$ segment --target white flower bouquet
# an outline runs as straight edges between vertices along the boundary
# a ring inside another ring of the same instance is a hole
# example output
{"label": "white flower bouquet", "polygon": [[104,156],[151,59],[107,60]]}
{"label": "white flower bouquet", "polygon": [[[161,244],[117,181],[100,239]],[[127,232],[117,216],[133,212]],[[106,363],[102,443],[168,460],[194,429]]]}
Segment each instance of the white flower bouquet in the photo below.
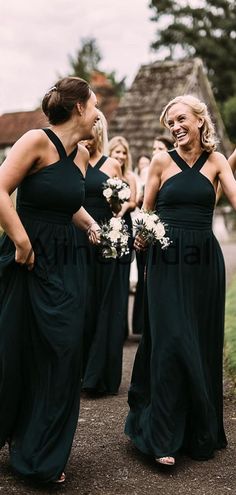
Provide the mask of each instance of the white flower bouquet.
{"label": "white flower bouquet", "polygon": [[101,226],[100,237],[100,245],[103,257],[108,258],[118,258],[124,255],[129,253],[128,242],[129,235],[127,226],[123,219],[114,217],[110,219],[107,223],[103,223]]}
{"label": "white flower bouquet", "polygon": [[106,199],[110,205],[112,210],[116,213],[120,212],[121,206],[124,202],[129,200],[131,195],[130,187],[123,181],[117,177],[113,177],[115,178],[109,178],[103,185],[104,187],[103,194]]}
{"label": "white flower bouquet", "polygon": [[171,241],[169,237],[166,237],[166,228],[165,230],[166,225],[160,221],[160,219],[157,214],[153,211],[147,211],[141,210],[135,217],[133,223],[134,228],[135,232],[135,235],[140,235],[148,245],[156,243],[157,241],[161,243],[161,248],[164,249],[170,245]]}

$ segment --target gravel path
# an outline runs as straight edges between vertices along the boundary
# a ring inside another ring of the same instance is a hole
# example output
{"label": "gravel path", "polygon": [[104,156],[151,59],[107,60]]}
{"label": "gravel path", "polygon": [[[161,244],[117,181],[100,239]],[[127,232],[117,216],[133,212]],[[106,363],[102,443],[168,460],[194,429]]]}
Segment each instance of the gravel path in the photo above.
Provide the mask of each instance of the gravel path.
{"label": "gravel path", "polygon": [[[223,495],[228,493],[234,495],[236,491],[236,475],[235,470],[236,448],[236,400],[233,396],[230,383],[225,382],[225,424],[229,445],[227,449],[216,453],[215,458],[206,462],[198,462],[184,457],[180,458],[174,468],[165,470],[139,453],[123,433],[124,422],[127,412],[127,393],[133,361],[137,345],[136,341],[127,341],[124,350],[124,369],[122,385],[118,396],[96,399],[82,398],[80,419],[70,459],[66,470],[67,480],[65,485],[47,486],[31,485],[21,478],[15,477],[9,466],[7,447],[2,450],[0,462],[0,495],[24,494],[42,494],[59,493],[65,495],[176,495]],[[231,273],[236,272],[236,245],[231,245],[223,246],[227,267],[228,281],[231,277]]]}

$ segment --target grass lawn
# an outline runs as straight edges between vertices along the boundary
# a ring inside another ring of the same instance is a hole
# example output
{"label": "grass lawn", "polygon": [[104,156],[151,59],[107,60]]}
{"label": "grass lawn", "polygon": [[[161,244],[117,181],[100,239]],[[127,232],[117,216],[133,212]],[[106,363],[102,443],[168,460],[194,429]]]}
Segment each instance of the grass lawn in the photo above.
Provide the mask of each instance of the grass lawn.
{"label": "grass lawn", "polygon": [[225,361],[226,369],[229,373],[236,386],[236,276],[227,290],[226,301],[225,329]]}

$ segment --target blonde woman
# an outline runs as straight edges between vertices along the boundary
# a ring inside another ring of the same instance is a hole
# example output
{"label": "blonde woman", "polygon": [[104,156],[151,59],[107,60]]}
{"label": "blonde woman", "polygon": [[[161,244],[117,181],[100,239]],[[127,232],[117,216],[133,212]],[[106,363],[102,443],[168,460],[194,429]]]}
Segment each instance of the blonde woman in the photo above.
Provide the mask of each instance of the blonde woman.
{"label": "blonde woman", "polygon": [[[213,126],[205,104],[191,95],[185,95],[176,98],[168,103],[161,116],[161,121],[170,131],[175,142],[175,150],[154,154],[145,190],[144,209],[151,210],[156,209],[161,218],[168,226],[168,235],[173,243],[163,252],[158,244],[149,250],[147,267],[147,299],[145,303],[145,323],[143,337],[136,356],[129,395],[130,410],[126,424],[126,432],[141,451],[155,458],[157,463],[173,465],[178,454],[183,451],[198,461],[212,458],[215,450],[225,447],[227,443],[223,423],[222,361],[224,322],[225,276],[223,256],[219,245],[212,231],[212,219],[218,180],[232,205],[236,210],[236,183],[229,165],[224,156],[216,151],[216,140]],[[135,247],[140,250],[146,245],[140,236],[135,239]]]}
{"label": "blonde woman", "polygon": [[[122,372],[122,361],[124,330],[121,324],[125,310],[125,299],[123,293],[123,284],[118,260],[106,260],[102,258],[98,247],[91,249],[86,236],[81,231],[78,235],[80,242],[80,248],[86,249],[87,273],[87,290],[83,355],[83,379],[82,388],[88,395],[114,395],[118,393]],[[103,194],[103,186],[107,179],[115,176],[121,178],[122,174],[120,163],[116,160],[107,156],[107,127],[106,120],[103,114],[99,111],[99,120],[93,128],[94,138],[83,142],[82,143],[90,153],[90,157],[85,182],[85,208],[98,224],[108,221],[114,214]]]}
{"label": "blonde woman", "polygon": [[130,233],[129,244],[130,254],[125,256],[120,260],[120,264],[123,280],[123,291],[126,302],[126,311],[124,317],[124,337],[127,336],[129,331],[128,326],[128,309],[129,287],[130,269],[132,258],[132,248],[133,244],[132,237],[132,225],[131,212],[135,210],[137,193],[136,186],[136,178],[134,172],[132,172],[132,161],[128,141],[122,136],[115,136],[109,141],[108,146],[109,155],[120,163],[122,174],[122,179],[129,185],[131,192],[130,200],[124,203],[121,210],[117,216],[123,217]]}

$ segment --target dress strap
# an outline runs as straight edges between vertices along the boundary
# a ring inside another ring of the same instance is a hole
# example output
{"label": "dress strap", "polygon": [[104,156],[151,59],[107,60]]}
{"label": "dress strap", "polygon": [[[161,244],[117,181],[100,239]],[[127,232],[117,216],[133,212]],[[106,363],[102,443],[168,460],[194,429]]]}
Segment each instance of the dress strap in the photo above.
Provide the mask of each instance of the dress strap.
{"label": "dress strap", "polygon": [[78,146],[76,146],[76,147],[71,153],[69,156],[73,161],[74,159],[77,154],[78,150]]}
{"label": "dress strap", "polygon": [[100,168],[107,159],[108,157],[104,155],[98,160],[99,161],[95,164],[94,168],[96,168],[100,169]]}
{"label": "dress strap", "polygon": [[192,166],[188,165],[182,157],[178,154],[176,150],[170,150],[168,152],[173,160],[174,160],[181,170],[192,169],[199,171],[201,171],[200,170],[207,160],[209,156],[209,153],[205,150],[204,150],[196,161]]}
{"label": "dress strap", "polygon": [[200,170],[203,166],[207,160],[209,156],[209,152],[208,152],[205,150],[204,150],[193,166],[195,170],[200,171]]}
{"label": "dress strap", "polygon": [[52,141],[56,148],[61,159],[62,158],[67,158],[67,155],[64,147],[62,143],[58,137],[51,129],[47,128],[43,128],[42,130],[47,134],[48,138]]}
{"label": "dress strap", "polygon": [[168,151],[168,152],[171,157],[182,171],[190,168],[186,162],[182,159],[175,149],[171,150]]}

